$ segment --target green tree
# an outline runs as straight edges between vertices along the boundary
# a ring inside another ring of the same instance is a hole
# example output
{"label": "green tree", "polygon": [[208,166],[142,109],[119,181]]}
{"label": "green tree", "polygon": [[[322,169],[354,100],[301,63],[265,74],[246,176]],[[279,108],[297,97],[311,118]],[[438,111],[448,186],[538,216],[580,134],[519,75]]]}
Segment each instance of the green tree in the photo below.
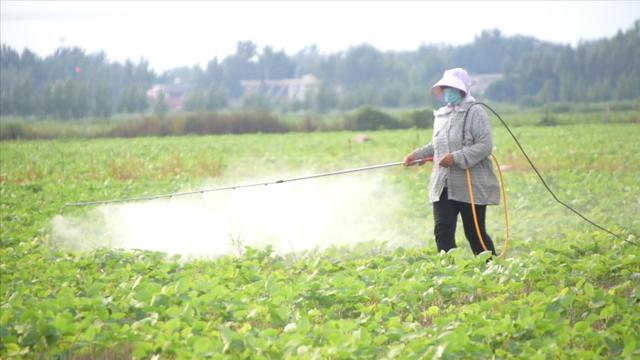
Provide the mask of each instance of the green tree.
{"label": "green tree", "polygon": [[261,79],[281,79],[294,77],[295,65],[292,59],[289,58],[283,50],[276,52],[269,46],[265,46],[259,57],[258,65],[262,74]]}
{"label": "green tree", "polygon": [[106,82],[102,82],[97,85],[94,94],[94,98],[93,105],[94,103],[93,114],[96,116],[103,117],[107,118],[111,116],[112,112],[112,107],[108,93]]}
{"label": "green tree", "polygon": [[222,66],[226,88],[229,90],[231,96],[236,98],[242,95],[241,80],[261,79],[259,67],[257,63],[257,56],[256,45],[249,41],[247,42],[239,42],[237,45],[236,53],[224,59]]}
{"label": "green tree", "polygon": [[222,88],[212,88],[205,92],[204,105],[207,110],[219,110],[228,107],[229,95],[226,89]]}
{"label": "green tree", "polygon": [[263,94],[257,93],[247,96],[243,97],[242,102],[242,106],[244,109],[257,110],[266,110],[270,109],[271,105],[268,98]]}
{"label": "green tree", "polygon": [[319,86],[318,90],[309,97],[311,99],[312,105],[313,110],[318,113],[324,113],[336,107],[338,103],[338,98],[336,92],[327,84],[323,83]]}
{"label": "green tree", "polygon": [[158,117],[162,118],[168,113],[169,109],[168,102],[167,104],[165,92],[161,90],[158,94],[157,98],[154,105],[153,112]]}
{"label": "green tree", "polygon": [[347,115],[345,121],[345,125],[347,129],[360,131],[364,130],[395,129],[400,127],[399,121],[387,113],[366,106],[357,110],[355,113]]}
{"label": "green tree", "polygon": [[186,98],[184,105],[185,110],[190,111],[197,111],[204,110],[205,108],[204,94],[199,91],[194,91],[189,94]]}

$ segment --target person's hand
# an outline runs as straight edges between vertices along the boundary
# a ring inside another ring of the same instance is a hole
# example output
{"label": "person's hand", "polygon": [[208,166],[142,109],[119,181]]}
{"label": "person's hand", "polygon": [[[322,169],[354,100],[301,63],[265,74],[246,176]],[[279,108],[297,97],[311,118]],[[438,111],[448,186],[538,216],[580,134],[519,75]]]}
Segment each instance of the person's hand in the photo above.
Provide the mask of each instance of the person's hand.
{"label": "person's hand", "polygon": [[404,160],[404,166],[422,165],[426,163],[428,161],[432,160],[432,157],[429,157],[418,159],[414,151],[406,156]]}
{"label": "person's hand", "polygon": [[410,166],[414,165],[415,157],[414,153],[409,153],[411,154],[406,155],[404,159],[404,166]]}
{"label": "person's hand", "polygon": [[448,153],[440,160],[439,165],[443,167],[451,167],[453,164],[454,166],[454,158],[452,154],[450,153]]}

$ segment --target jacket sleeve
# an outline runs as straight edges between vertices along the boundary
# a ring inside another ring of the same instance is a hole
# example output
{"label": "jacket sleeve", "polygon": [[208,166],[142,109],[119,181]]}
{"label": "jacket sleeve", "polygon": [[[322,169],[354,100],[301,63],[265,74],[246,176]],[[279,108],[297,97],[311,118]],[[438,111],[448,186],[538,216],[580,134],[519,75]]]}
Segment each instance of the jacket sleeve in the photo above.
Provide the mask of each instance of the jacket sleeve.
{"label": "jacket sleeve", "polygon": [[434,149],[432,143],[428,143],[430,144],[424,145],[424,146],[413,151],[413,152],[416,156],[417,159],[421,159],[427,157],[433,156],[434,154]]}
{"label": "jacket sleeve", "polygon": [[470,113],[466,124],[470,131],[473,140],[473,144],[469,146],[463,146],[462,149],[452,152],[455,165],[463,169],[471,168],[491,154],[493,146],[491,125],[487,114],[483,109],[478,106],[468,111],[474,111]]}

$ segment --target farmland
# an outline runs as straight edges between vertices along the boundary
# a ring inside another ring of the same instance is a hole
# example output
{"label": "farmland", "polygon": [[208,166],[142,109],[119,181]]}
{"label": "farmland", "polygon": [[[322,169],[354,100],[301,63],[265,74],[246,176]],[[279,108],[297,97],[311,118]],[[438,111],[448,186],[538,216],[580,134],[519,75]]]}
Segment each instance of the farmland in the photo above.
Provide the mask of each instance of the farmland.
{"label": "farmland", "polygon": [[[258,178],[277,179],[280,175],[329,171],[399,160],[411,149],[429,141],[430,130],[368,131],[371,141],[356,143],[352,132],[228,135],[193,137],[35,141],[8,141],[0,143],[1,246],[0,323],[0,357],[81,359],[133,357],[140,358],[485,358],[638,358],[640,353],[640,249],[596,230],[553,202],[503,129],[494,127],[495,156],[510,169],[505,173],[512,228],[512,241],[508,257],[487,262],[485,254],[474,259],[459,232],[459,248],[447,254],[436,254],[432,231],[432,217],[426,189],[430,167],[375,170],[391,184],[395,197],[379,196],[380,207],[388,206],[389,198],[401,200],[390,231],[347,248],[334,245],[320,251],[273,252],[268,248],[240,248],[237,254],[208,258],[187,259],[162,252],[101,248],[83,252],[57,246],[51,239],[51,222],[67,202],[149,195],[199,187],[203,183],[233,183]],[[637,124],[593,124],[545,127],[523,126],[514,130],[558,196],[608,228],[637,243],[640,226],[639,148],[640,128]],[[504,241],[502,212],[498,207],[490,209],[487,226],[500,247]],[[88,209],[66,208],[65,216],[81,216]]]}

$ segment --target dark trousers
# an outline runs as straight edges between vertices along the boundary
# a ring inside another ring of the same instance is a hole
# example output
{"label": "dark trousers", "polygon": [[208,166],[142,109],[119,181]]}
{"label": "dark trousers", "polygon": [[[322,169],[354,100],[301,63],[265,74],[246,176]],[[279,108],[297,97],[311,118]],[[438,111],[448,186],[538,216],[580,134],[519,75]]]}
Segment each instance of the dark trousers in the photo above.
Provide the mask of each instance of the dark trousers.
{"label": "dark trousers", "polygon": [[[458,213],[462,217],[464,232],[474,254],[478,254],[484,251],[477,234],[473,218],[471,204],[447,199],[448,195],[447,188],[444,188],[439,200],[433,203],[434,216],[435,220],[435,228],[434,232],[437,245],[438,251],[448,251],[456,246],[455,240],[455,236]],[[495,255],[495,249],[492,241],[485,228],[486,205],[475,205],[478,222],[483,241],[489,251]]]}

